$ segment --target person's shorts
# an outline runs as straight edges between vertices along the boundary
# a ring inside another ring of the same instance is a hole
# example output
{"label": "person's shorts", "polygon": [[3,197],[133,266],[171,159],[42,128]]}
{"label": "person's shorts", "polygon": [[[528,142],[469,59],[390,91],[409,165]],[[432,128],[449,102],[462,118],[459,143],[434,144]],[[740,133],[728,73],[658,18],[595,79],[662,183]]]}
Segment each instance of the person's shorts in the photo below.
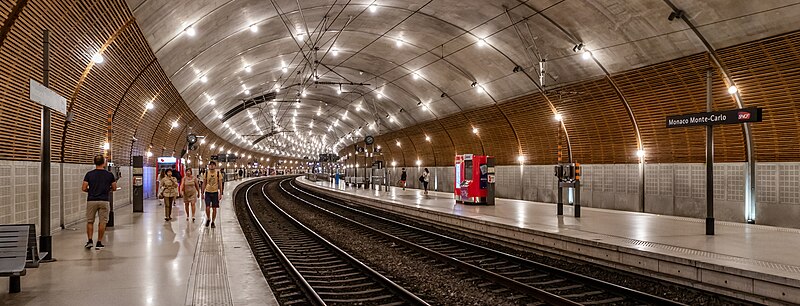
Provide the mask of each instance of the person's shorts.
{"label": "person's shorts", "polygon": [[208,207],[215,208],[219,208],[219,193],[217,192],[205,192],[205,197],[204,195],[205,201],[205,205]]}
{"label": "person's shorts", "polygon": [[109,219],[109,201],[88,201],[87,204],[86,215],[87,223],[94,223],[95,221],[96,215],[99,215],[100,221],[102,223],[107,223]]}

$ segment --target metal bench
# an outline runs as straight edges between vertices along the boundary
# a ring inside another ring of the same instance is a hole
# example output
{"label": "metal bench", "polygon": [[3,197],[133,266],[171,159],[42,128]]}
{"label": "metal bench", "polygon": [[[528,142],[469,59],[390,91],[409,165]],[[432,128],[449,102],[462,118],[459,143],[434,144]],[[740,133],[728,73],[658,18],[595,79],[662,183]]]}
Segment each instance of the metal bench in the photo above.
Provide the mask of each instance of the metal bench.
{"label": "metal bench", "polygon": [[[20,282],[20,276],[25,275],[25,268],[38,268],[40,263],[41,259],[47,256],[48,252],[39,252],[38,247],[35,224],[16,224],[12,225],[0,225],[0,276],[9,276],[11,280],[9,287],[9,292],[14,293],[20,292],[21,287]],[[17,270],[17,248],[21,245],[24,255],[23,268],[21,272]],[[16,234],[25,235],[17,237]]]}
{"label": "metal bench", "polygon": [[[20,277],[26,274],[27,257],[29,241],[29,234],[31,227],[28,225],[2,225],[0,228],[0,277],[10,277],[9,288],[9,293],[17,293],[21,291],[21,286]],[[35,230],[33,233],[35,240]]]}

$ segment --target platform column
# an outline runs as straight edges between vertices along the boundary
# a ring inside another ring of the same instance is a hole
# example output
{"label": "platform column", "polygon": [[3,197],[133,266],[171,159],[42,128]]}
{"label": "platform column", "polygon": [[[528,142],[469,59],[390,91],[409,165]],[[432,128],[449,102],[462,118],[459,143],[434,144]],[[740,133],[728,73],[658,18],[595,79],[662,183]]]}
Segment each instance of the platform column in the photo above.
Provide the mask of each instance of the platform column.
{"label": "platform column", "polygon": [[[714,150],[713,125],[706,125],[706,197],[707,207],[706,230],[706,235],[715,235],[714,216],[714,185],[713,180]],[[707,69],[707,92],[706,96],[707,100],[707,111],[711,113],[713,100],[712,93],[712,69]]]}
{"label": "platform column", "polygon": [[[42,252],[47,252],[47,255],[41,261],[48,261],[52,260],[52,236],[50,235],[51,229],[51,136],[51,111],[49,107],[42,106],[41,149],[40,180],[40,228],[41,232],[39,244]],[[43,85],[49,88],[49,30],[44,30],[43,35]]]}

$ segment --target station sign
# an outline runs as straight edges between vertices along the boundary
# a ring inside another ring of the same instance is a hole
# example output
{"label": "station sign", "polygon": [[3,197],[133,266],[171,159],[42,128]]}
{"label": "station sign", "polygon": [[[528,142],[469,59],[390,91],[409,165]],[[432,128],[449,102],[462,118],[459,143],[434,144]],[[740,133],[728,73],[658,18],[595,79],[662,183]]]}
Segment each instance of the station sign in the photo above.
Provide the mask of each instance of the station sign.
{"label": "station sign", "polygon": [[666,127],[671,128],[693,126],[701,125],[706,126],[710,125],[731,124],[737,124],[749,122],[762,122],[762,108],[746,108],[744,109],[738,109],[721,111],[697,113],[692,114],[669,116],[666,117]]}
{"label": "station sign", "polygon": [[46,86],[32,79],[30,81],[29,94],[29,99],[51,109],[55,110],[65,115],[67,114],[67,100],[59,95],[54,91],[50,89]]}
{"label": "station sign", "polygon": [[163,164],[172,164],[176,163],[177,159],[174,157],[158,157],[158,163]]}

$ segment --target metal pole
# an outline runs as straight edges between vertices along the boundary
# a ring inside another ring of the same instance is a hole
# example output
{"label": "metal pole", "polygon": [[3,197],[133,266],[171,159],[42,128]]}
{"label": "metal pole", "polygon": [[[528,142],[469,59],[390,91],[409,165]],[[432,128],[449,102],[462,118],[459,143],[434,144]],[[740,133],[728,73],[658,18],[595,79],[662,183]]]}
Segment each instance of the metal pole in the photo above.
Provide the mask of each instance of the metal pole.
{"label": "metal pole", "polygon": [[[40,180],[40,214],[41,233],[39,245],[42,252],[47,252],[47,255],[41,260],[52,261],[52,236],[50,235],[51,229],[51,213],[50,209],[51,195],[51,112],[47,106],[42,106],[41,149]],[[49,87],[49,30],[43,30],[43,86]]]}
{"label": "metal pole", "polygon": [[[713,173],[714,151],[713,128],[711,124],[706,127],[706,197],[707,207],[706,230],[706,235],[714,235],[715,230],[714,225],[714,194]],[[707,100],[707,111],[711,113],[713,100],[712,93],[712,69],[707,69],[707,92],[706,96]]]}
{"label": "metal pole", "polygon": [[581,213],[580,194],[580,182],[576,180],[574,184],[574,191],[575,195],[574,202],[574,217],[578,218],[581,217]]}

